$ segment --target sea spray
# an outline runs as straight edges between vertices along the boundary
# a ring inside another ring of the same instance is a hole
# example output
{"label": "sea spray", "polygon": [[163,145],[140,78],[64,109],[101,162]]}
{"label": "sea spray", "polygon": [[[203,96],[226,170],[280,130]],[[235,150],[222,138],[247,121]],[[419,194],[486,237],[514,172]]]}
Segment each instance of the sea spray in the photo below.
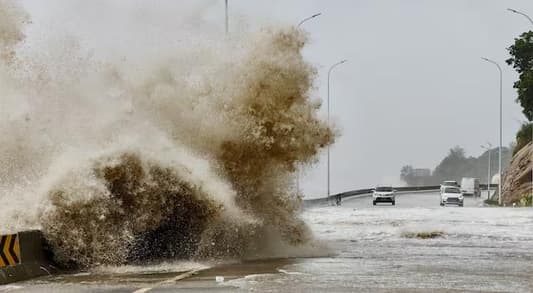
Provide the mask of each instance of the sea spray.
{"label": "sea spray", "polygon": [[[9,52],[0,64],[0,102],[2,114],[0,118],[0,188],[2,194],[11,204],[0,209],[0,218],[6,231],[33,228],[41,228],[57,262],[63,266],[84,267],[138,263],[163,259],[190,259],[267,257],[277,255],[276,249],[304,245],[311,240],[311,235],[298,215],[301,199],[294,191],[292,183],[297,167],[314,163],[320,149],[333,142],[333,132],[316,117],[320,104],[309,98],[316,72],[314,68],[302,58],[301,51],[306,41],[305,33],[295,28],[267,29],[255,34],[246,34],[239,40],[221,40],[219,45],[179,50],[161,50],[161,55],[130,60],[97,58],[72,37],[34,53],[30,45],[21,46],[11,40],[23,41],[23,27],[29,22],[26,14],[18,8],[13,8],[12,21],[0,23],[0,31],[16,32],[0,35],[0,42]],[[1,1],[0,8],[15,7],[12,2]]]}

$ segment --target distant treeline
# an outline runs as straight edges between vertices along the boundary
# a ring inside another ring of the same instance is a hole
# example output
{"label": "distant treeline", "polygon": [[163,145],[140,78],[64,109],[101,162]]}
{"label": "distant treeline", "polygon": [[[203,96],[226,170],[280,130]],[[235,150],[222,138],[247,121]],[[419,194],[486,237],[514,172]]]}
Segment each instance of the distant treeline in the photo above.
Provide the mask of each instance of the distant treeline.
{"label": "distant treeline", "polygon": [[[451,149],[448,154],[430,174],[420,176],[419,172],[416,172],[414,167],[407,165],[402,167],[400,175],[401,179],[409,186],[437,185],[446,180],[455,180],[460,183],[462,177],[468,177],[479,178],[481,183],[486,183],[488,171],[488,161],[489,151],[484,152],[480,157],[466,157],[464,149],[458,146]],[[498,173],[498,148],[494,148],[490,150],[491,156],[491,177]],[[511,153],[509,148],[505,147],[502,150],[502,171],[509,164],[511,157]]]}

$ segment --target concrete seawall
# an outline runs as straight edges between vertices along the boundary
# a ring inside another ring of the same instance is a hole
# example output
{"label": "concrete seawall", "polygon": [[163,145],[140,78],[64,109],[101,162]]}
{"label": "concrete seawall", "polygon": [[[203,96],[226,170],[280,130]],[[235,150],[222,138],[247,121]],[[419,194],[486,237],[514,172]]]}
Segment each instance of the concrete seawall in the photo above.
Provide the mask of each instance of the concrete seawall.
{"label": "concrete seawall", "polygon": [[0,284],[5,284],[25,280],[36,277],[49,274],[49,267],[44,254],[43,247],[43,238],[40,231],[26,231],[8,235],[0,235]]}

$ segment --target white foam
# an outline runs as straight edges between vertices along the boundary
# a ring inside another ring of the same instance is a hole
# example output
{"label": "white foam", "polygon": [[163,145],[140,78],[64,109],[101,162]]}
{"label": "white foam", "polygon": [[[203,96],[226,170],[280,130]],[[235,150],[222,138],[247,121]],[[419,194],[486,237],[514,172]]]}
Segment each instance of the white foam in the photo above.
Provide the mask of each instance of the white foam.
{"label": "white foam", "polygon": [[146,274],[155,273],[178,272],[184,272],[196,270],[201,270],[206,269],[211,267],[212,265],[208,263],[203,263],[187,261],[177,261],[173,262],[165,262],[157,264],[149,265],[151,264],[141,265],[131,265],[109,266],[98,266],[90,269],[90,273],[101,274]]}

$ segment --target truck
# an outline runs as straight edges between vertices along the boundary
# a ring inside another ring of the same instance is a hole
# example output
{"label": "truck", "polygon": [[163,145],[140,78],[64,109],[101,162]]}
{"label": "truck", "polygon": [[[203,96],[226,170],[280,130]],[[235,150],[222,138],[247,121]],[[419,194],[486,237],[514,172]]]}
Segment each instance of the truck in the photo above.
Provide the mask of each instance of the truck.
{"label": "truck", "polygon": [[462,178],[461,185],[460,184],[461,191],[463,195],[470,195],[476,197],[480,197],[481,193],[479,185],[479,179],[477,178],[468,178],[464,177],[466,178]]}

